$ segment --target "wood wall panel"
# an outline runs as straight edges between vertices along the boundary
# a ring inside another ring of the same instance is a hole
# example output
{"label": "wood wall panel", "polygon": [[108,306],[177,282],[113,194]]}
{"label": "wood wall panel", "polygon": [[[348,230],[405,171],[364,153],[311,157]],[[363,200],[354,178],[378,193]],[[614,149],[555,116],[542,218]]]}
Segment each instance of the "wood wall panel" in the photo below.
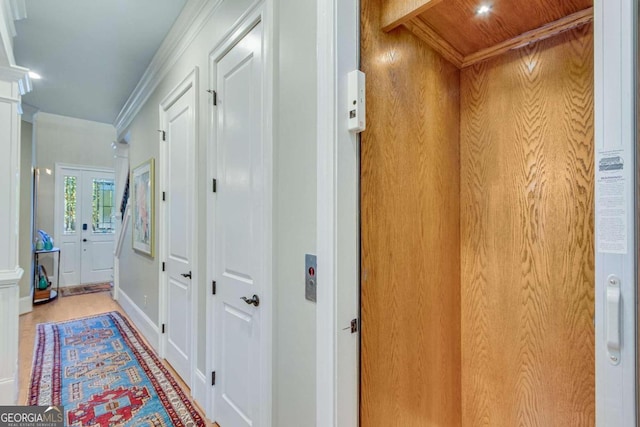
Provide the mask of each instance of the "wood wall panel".
{"label": "wood wall panel", "polygon": [[[593,6],[593,0],[494,0],[487,2],[476,0],[447,0],[439,3],[419,15],[422,20],[460,52],[464,56],[486,49],[557,20]],[[477,16],[475,12],[479,5],[486,3],[493,5],[491,13],[485,16]]]}
{"label": "wood wall panel", "polygon": [[381,0],[362,0],[362,69],[367,75],[367,130],[363,133],[361,146],[362,294],[361,427],[393,426],[412,427],[434,426],[460,427],[460,288],[459,195],[459,71],[402,27],[386,35],[380,28]]}
{"label": "wood wall panel", "polygon": [[461,251],[462,421],[463,426],[509,427],[518,426],[593,426],[595,422],[594,302],[593,199],[593,46],[592,25],[587,25],[465,69],[461,75]]}
{"label": "wood wall panel", "polygon": [[381,26],[384,31],[391,31],[419,14],[424,12],[442,1],[443,0],[387,0],[382,3]]}

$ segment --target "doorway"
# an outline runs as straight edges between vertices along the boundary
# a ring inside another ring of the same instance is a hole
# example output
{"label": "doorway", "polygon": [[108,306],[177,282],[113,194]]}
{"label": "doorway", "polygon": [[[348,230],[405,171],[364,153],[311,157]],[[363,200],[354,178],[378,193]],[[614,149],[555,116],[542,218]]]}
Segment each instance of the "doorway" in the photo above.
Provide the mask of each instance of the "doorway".
{"label": "doorway", "polygon": [[210,57],[211,76],[210,83],[213,89],[211,171],[215,178],[210,205],[212,216],[212,228],[209,240],[209,252],[215,255],[210,273],[215,287],[209,308],[212,330],[212,344],[208,354],[214,377],[212,402],[215,409],[213,419],[223,426],[269,426],[271,398],[270,359],[271,346],[269,321],[270,311],[270,194],[270,140],[267,133],[268,125],[265,119],[268,115],[266,90],[269,86],[264,57],[264,28],[262,10],[260,9],[242,22],[231,38],[215,49]]}
{"label": "doorway", "polygon": [[195,194],[196,172],[197,86],[198,70],[196,67],[160,104],[160,144],[161,148],[160,165],[161,206],[160,213],[160,257],[163,261],[161,274],[162,282],[161,301],[163,324],[162,354],[189,387],[193,384],[195,369],[195,346],[198,328],[196,323],[197,271],[196,259],[197,247],[196,203]]}
{"label": "doorway", "polygon": [[[452,426],[575,425],[595,425],[594,118],[594,62],[592,12],[587,2],[573,2],[571,11],[561,10],[557,1],[495,2],[495,10],[471,11],[463,1],[439,2],[406,18],[400,26],[383,0],[362,2],[362,70],[367,74],[369,91],[368,126],[362,137],[362,337],[360,421],[363,427],[382,425],[421,426],[427,424]],[[494,34],[499,22],[509,22],[510,30],[518,26],[518,16],[527,16],[527,26],[535,20],[526,14],[529,7],[539,7],[558,21],[570,15],[576,25],[530,44],[533,28],[527,28],[528,43],[500,51],[491,47],[506,34]],[[515,2],[519,10],[508,11]]]}
{"label": "doorway", "polygon": [[115,229],[115,180],[113,170],[95,168],[84,166],[56,164],[55,187],[54,240],[61,250],[61,263],[60,280],[62,286],[109,282],[113,279],[113,256]]}

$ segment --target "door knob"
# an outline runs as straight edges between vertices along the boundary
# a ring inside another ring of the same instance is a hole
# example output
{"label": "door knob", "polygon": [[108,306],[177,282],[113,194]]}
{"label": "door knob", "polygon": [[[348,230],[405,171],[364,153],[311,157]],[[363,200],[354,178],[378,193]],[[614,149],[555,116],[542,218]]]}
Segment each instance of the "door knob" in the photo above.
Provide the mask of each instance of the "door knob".
{"label": "door knob", "polygon": [[189,273],[183,273],[181,274],[183,277],[191,279],[192,277],[191,271],[187,272]]}
{"label": "door knob", "polygon": [[85,238],[84,237],[82,241],[85,242],[89,241]]}
{"label": "door knob", "polygon": [[258,307],[260,303],[259,297],[258,296],[254,294],[252,298],[250,299],[248,299],[245,297],[240,298],[246,303],[250,305],[255,305],[253,306]]}

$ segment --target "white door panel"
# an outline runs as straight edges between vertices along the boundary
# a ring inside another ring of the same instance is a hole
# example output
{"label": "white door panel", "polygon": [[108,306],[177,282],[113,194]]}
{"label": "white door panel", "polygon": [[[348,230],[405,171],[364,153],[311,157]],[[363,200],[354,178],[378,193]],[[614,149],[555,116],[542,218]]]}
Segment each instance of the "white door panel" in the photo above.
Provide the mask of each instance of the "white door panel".
{"label": "white door panel", "polygon": [[265,259],[264,248],[264,165],[261,129],[262,105],[262,26],[260,22],[217,63],[216,83],[218,92],[217,125],[216,131],[218,183],[215,233],[218,279],[218,294],[216,298],[215,347],[216,381],[215,395],[216,419],[221,426],[230,427],[259,426],[260,400],[260,343],[261,307],[248,304],[241,298],[263,297]]}
{"label": "white door panel", "polygon": [[[225,359],[221,360],[221,371],[226,373],[221,379],[220,387],[224,390],[222,397],[227,405],[242,418],[244,422],[250,422],[251,418],[250,397],[246,392],[252,385],[252,381],[249,376],[251,372],[251,340],[253,325],[253,317],[245,311],[243,307],[233,307],[225,304],[223,314],[223,320],[222,330],[223,336],[222,345],[227,349],[222,353]],[[229,356],[234,358],[229,360]]]}
{"label": "white door panel", "polygon": [[82,222],[81,231],[82,235],[81,248],[81,283],[90,283],[107,282],[112,280],[113,266],[113,254],[115,238],[115,226],[114,217],[116,208],[114,199],[115,189],[115,183],[114,172],[82,171]]}
{"label": "white door panel", "polygon": [[163,114],[163,121],[166,131],[164,171],[164,179],[166,191],[166,199],[164,208],[166,224],[165,243],[167,284],[166,295],[166,328],[165,357],[189,387],[191,380],[192,346],[192,323],[191,319],[193,286],[191,276],[193,272],[193,256],[192,252],[193,238],[195,146],[195,90],[192,86],[174,102]]}
{"label": "white door panel", "polygon": [[64,242],[60,245],[61,251],[61,279],[65,278],[61,283],[77,283],[79,279],[77,280],[69,279],[67,278],[77,274],[79,270],[79,266],[77,263],[78,258],[77,254],[79,254],[78,247],[79,245],[75,242],[72,241],[68,242]]}
{"label": "white door panel", "polygon": [[171,302],[168,306],[169,308],[167,319],[168,330],[167,331],[167,339],[168,343],[167,347],[166,358],[173,366],[183,379],[189,379],[189,365],[191,341],[189,318],[182,309],[189,306],[189,288],[183,284],[174,280],[169,280],[168,293],[168,297]]}
{"label": "white door panel", "polygon": [[82,174],[80,170],[68,169],[57,169],[56,174],[56,220],[55,243],[61,250],[60,274],[61,286],[80,284],[81,236],[81,217],[80,210],[76,207],[83,203],[79,199],[81,193],[79,188],[82,184]]}
{"label": "white door panel", "polygon": [[113,241],[109,241],[105,242],[104,241],[100,242],[93,242],[92,246],[91,263],[93,270],[97,272],[111,271],[113,267],[113,260],[111,259],[113,256]]}

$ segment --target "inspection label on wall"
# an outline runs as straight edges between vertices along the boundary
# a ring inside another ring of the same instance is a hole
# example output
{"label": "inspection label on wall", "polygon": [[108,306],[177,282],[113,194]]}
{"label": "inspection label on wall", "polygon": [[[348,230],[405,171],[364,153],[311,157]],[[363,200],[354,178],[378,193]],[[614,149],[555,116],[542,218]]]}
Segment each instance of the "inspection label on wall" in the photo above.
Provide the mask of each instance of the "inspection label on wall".
{"label": "inspection label on wall", "polygon": [[627,211],[626,188],[626,179],[624,167],[624,159],[621,152],[611,152],[600,154],[598,163],[596,213],[597,229],[597,251],[603,253],[627,254]]}

